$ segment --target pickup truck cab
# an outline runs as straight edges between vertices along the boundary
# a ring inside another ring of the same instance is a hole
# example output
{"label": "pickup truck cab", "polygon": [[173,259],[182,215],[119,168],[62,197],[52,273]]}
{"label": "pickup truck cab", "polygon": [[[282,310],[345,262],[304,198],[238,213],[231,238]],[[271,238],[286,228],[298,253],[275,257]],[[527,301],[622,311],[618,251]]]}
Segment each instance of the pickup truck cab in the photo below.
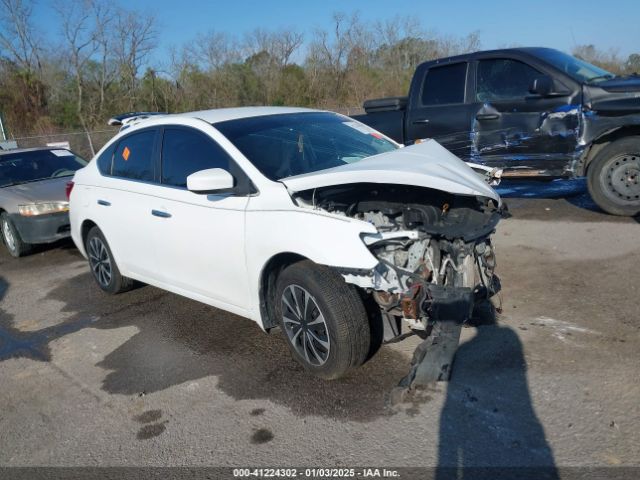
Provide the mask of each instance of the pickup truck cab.
{"label": "pickup truck cab", "polygon": [[410,144],[431,137],[465,161],[504,169],[503,177],[532,178],[550,178],[587,176],[589,190],[594,201],[607,213],[632,216],[640,213],[640,78],[637,74],[621,77],[559,51],[547,48],[515,48],[480,52],[426,62],[418,66],[413,78],[408,96],[369,100],[364,103],[366,114],[354,117],[401,143]]}

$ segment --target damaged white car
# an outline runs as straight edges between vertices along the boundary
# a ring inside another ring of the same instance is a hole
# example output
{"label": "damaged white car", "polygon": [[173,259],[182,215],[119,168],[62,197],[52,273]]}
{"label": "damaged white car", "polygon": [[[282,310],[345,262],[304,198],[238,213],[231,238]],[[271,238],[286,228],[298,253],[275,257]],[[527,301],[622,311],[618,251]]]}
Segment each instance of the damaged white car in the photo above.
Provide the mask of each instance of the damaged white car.
{"label": "damaged white car", "polygon": [[500,289],[490,237],[501,216],[501,200],[485,179],[433,140],[403,148],[382,134],[350,118],[330,112],[289,108],[256,107],[205,111],[171,115],[132,114],[116,118],[112,123],[123,124],[122,131],[97,154],[87,167],[78,171],[70,188],[71,237],[88,259],[96,283],[108,293],[128,290],[136,279],[254,320],[266,331],[280,326],[294,357],[309,371],[324,378],[337,378],[369,359],[384,341],[393,341],[415,332],[427,340],[428,346],[417,357],[423,361],[429,351],[448,350],[432,358],[434,380],[447,378],[450,362],[457,345],[460,325],[468,319],[474,304],[495,294]]}

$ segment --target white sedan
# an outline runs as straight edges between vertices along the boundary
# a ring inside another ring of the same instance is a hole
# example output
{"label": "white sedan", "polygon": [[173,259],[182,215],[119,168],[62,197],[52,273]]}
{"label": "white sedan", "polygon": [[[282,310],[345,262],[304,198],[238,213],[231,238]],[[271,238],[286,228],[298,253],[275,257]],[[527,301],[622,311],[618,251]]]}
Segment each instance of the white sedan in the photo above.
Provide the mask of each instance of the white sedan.
{"label": "white sedan", "polygon": [[465,321],[478,298],[488,298],[499,289],[490,237],[500,217],[500,199],[494,190],[468,166],[432,140],[404,148],[378,132],[350,118],[331,112],[294,108],[252,107],[152,116],[139,115],[118,120],[124,127],[86,167],[76,172],[70,191],[71,236],[88,261],[99,288],[113,294],[129,290],[135,279],[254,320],[265,331],[280,326],[295,358],[309,371],[324,378],[337,378],[368,360],[384,340],[394,340],[411,331],[427,338],[438,320]]}

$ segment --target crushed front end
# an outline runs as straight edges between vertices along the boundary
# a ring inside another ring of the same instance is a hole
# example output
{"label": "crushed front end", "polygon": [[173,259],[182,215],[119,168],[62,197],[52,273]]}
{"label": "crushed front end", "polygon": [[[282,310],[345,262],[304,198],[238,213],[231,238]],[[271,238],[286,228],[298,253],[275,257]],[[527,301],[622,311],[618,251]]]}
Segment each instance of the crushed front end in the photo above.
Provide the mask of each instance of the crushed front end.
{"label": "crushed front end", "polygon": [[491,199],[451,194],[437,190],[400,185],[359,184],[318,189],[309,200],[315,207],[371,223],[379,233],[362,235],[362,240],[380,263],[371,271],[342,271],[345,280],[360,287],[375,300],[384,329],[384,342],[394,342],[414,333],[425,340],[416,351],[411,371],[402,382],[406,386],[449,379],[454,354],[458,344],[462,325],[470,319],[475,306],[486,301],[500,291],[500,282],[495,273],[496,261],[490,237],[503,214],[502,208]]}

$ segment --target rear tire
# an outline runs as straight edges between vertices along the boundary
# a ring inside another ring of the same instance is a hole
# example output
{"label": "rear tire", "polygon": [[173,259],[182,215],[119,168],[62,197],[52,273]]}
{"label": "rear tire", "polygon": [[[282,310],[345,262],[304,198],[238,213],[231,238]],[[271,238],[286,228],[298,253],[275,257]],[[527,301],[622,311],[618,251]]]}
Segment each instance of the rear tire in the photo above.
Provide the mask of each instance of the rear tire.
{"label": "rear tire", "polygon": [[294,358],[308,371],[324,379],[335,379],[343,376],[350,370],[363,364],[369,352],[371,336],[367,314],[361,298],[353,286],[347,284],[339,274],[328,267],[318,265],[310,261],[301,261],[288,267],[279,275],[276,286],[275,311],[288,345]]}
{"label": "rear tire", "polygon": [[0,216],[0,236],[2,236],[2,240],[8,251],[13,257],[18,258],[27,255],[32,249],[32,245],[23,241],[18,231],[7,213],[3,212]]}
{"label": "rear tire", "polygon": [[104,291],[110,294],[118,294],[129,290],[134,286],[134,281],[130,278],[121,275],[108,244],[101,230],[97,226],[93,226],[87,235],[85,242],[85,248],[94,279],[100,288]]}
{"label": "rear tire", "polygon": [[588,166],[587,179],[588,188],[592,198],[601,209],[610,214],[622,216],[634,216],[640,213],[640,137],[633,136],[620,139],[612,142],[600,150]]}

